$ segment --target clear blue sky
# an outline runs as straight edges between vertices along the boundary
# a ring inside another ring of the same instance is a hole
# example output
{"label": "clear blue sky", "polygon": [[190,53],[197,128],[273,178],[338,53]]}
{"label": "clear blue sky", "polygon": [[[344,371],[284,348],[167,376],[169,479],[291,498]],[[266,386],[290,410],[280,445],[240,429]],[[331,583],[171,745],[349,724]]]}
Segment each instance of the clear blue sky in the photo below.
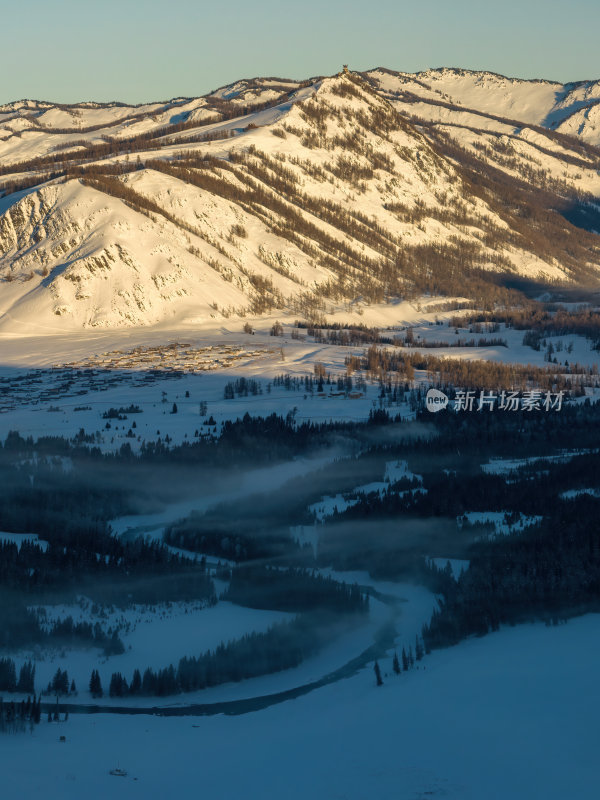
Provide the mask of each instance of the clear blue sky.
{"label": "clear blue sky", "polygon": [[516,77],[544,77],[561,81],[600,78],[600,0],[410,0],[345,0],[305,0],[289,4],[280,0],[228,0],[225,4],[203,0],[64,0],[57,1],[3,2],[0,17],[0,104],[23,97],[68,102],[91,99],[135,102],[198,95],[242,77],[269,75],[300,78],[336,72],[344,61],[359,70],[383,65],[396,70],[415,71],[438,66],[454,66],[489,70]]}

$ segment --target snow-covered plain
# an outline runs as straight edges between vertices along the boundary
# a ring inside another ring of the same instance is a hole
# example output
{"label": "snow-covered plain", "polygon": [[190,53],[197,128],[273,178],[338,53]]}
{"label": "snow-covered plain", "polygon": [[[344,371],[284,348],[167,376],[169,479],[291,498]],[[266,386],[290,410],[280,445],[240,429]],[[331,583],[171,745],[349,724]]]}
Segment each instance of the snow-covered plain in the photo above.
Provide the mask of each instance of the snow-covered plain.
{"label": "snow-covered plain", "polygon": [[[112,673],[120,672],[129,680],[136,667],[142,671],[148,666],[156,670],[177,663],[181,657],[201,654],[248,633],[265,631],[272,624],[292,618],[293,614],[244,608],[221,600],[213,607],[204,607],[199,603],[179,603],[149,607],[135,607],[122,611],[101,609],[99,614],[90,613],[89,604],[68,606],[47,606],[47,623],[70,616],[76,621],[100,622],[104,629],[110,626],[119,628],[119,634],[126,648],[123,654],[106,657],[96,648],[67,647],[10,651],[18,668],[30,658],[36,661],[36,685],[43,690],[59,668],[68,671],[69,680],[75,680],[78,693],[64,702],[127,707],[168,707],[230,702],[293,690],[323,679],[337,671],[353,673],[355,668],[347,666],[376,643],[382,632],[390,623],[394,625],[396,646],[411,648],[424,623],[428,621],[436,604],[435,597],[426,589],[416,585],[373,580],[367,573],[323,570],[323,574],[348,583],[357,583],[366,590],[373,590],[384,597],[386,601],[371,597],[369,614],[341,631],[332,628],[330,639],[320,651],[297,666],[281,672],[165,698],[139,697],[111,698],[107,690]],[[92,698],[88,689],[92,669],[98,669],[105,692],[104,698]]]}
{"label": "snow-covered plain", "polygon": [[[7,797],[32,797],[38,794],[63,800],[118,798],[198,797],[198,791],[218,800],[241,797],[253,800],[282,797],[292,800],[362,800],[372,796],[387,800],[424,800],[427,796],[460,800],[510,800],[594,798],[597,787],[597,678],[600,662],[597,615],[589,615],[554,629],[531,624],[501,631],[428,656],[417,669],[398,677],[391,675],[391,658],[381,661],[385,685],[377,689],[370,666],[351,678],[256,713],[239,716],[164,718],[149,716],[71,715],[68,723],[41,723],[32,735],[5,737],[2,742],[3,790]],[[108,774],[117,767],[128,774],[121,777]]]}
{"label": "snow-covered plain", "polygon": [[[297,421],[364,421],[379,404],[377,383],[367,382],[367,392],[340,393],[333,384],[323,393],[307,393],[303,388],[287,390],[281,386],[267,386],[277,376],[286,375],[301,378],[314,375],[315,364],[323,364],[335,379],[346,374],[345,357],[364,354],[365,347],[328,345],[292,338],[294,316],[283,315],[284,337],[271,337],[268,332],[276,316],[256,321],[255,335],[242,334],[241,324],[216,325],[208,323],[194,328],[83,332],[51,336],[16,336],[0,333],[0,379],[9,390],[0,396],[0,439],[13,429],[36,438],[52,432],[71,438],[81,430],[96,435],[97,445],[108,452],[128,443],[135,451],[142,442],[168,436],[173,443],[193,440],[196,433],[214,433],[214,427],[204,424],[212,416],[218,429],[223,421],[245,416],[293,413]],[[383,319],[394,328],[383,333],[402,337],[410,325],[416,342],[408,351],[449,358],[474,359],[547,366],[543,353],[522,344],[523,332],[503,328],[496,335],[507,340],[507,346],[419,348],[419,341],[456,341],[455,329],[434,322],[448,319],[453,312],[424,312],[417,303],[398,306],[394,323],[387,308]],[[565,348],[573,344],[572,351],[559,351],[564,360],[592,367],[598,364],[598,354],[584,337],[563,336]],[[263,393],[224,400],[225,385],[241,377],[257,380]],[[126,420],[110,420],[110,429],[102,415],[112,408],[125,408],[138,405],[143,413],[126,415]],[[161,351],[163,372],[149,373],[157,365],[146,362],[147,355],[127,355],[142,347]],[[391,413],[410,419],[414,414],[406,402],[390,408]],[[183,344],[190,346],[182,350],[198,354],[188,360],[170,347]],[[333,318],[356,324],[363,318],[347,313]],[[425,371],[416,371],[416,383],[428,383]],[[458,338],[480,338],[462,328]],[[79,371],[92,368],[97,372],[93,378]],[[367,324],[378,324],[374,308]],[[207,403],[206,414],[200,414],[200,403]],[[484,469],[500,469],[499,461]],[[180,370],[176,376],[168,375],[168,369]],[[171,414],[173,403],[177,404],[178,414]]]}
{"label": "snow-covered plain", "polygon": [[[107,691],[112,672],[121,672],[129,681],[135,668],[139,668],[142,673],[147,666],[156,670],[178,663],[179,659],[188,655],[197,655],[216,648],[220,644],[239,638],[248,633],[265,631],[270,625],[290,618],[290,614],[245,608],[220,600],[215,607],[204,607],[199,603],[180,603],[149,608],[141,606],[123,611],[104,612],[99,616],[90,613],[88,608],[84,614],[79,606],[47,606],[48,623],[71,616],[76,621],[99,622],[103,627],[125,625],[126,629],[119,634],[126,650],[123,654],[106,657],[96,648],[59,648],[26,650],[14,654],[19,665],[31,657],[35,659],[37,687],[44,689],[59,668],[68,671],[70,680],[75,680],[79,700],[91,701],[88,687],[92,669],[98,669]],[[99,703],[115,703],[107,692]]]}

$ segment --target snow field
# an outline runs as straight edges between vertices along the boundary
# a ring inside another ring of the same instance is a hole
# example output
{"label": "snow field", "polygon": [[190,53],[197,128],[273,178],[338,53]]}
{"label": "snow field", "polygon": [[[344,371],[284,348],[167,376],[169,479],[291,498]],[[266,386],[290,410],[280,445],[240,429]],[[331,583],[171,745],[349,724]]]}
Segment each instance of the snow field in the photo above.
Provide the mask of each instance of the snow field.
{"label": "snow field", "polygon": [[[148,716],[72,715],[67,724],[42,723],[26,741],[16,736],[4,738],[0,758],[9,767],[4,774],[6,796],[32,796],[42,792],[48,798],[101,800],[109,794],[116,799],[159,798],[175,793],[183,800],[197,796],[198,787],[217,800],[240,796],[248,800],[284,797],[294,800],[363,800],[374,795],[383,800],[415,800],[436,795],[454,800],[530,800],[533,796],[551,800],[594,797],[597,780],[596,726],[598,710],[597,676],[600,665],[597,615],[587,615],[555,629],[531,624],[504,630],[425,657],[421,667],[398,677],[384,677],[384,686],[377,689],[370,666],[348,679],[257,713],[238,716],[160,718]],[[224,753],[235,753],[235,769],[224,769]],[[128,773],[124,778],[108,775],[117,766]],[[391,673],[391,660],[382,661],[382,672]]]}

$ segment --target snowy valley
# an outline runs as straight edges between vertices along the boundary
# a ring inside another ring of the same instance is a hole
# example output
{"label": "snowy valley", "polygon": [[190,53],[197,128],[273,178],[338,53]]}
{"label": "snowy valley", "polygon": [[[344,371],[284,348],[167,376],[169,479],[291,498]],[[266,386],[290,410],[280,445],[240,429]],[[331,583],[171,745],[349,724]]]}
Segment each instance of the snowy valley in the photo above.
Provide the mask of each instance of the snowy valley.
{"label": "snowy valley", "polygon": [[[243,79],[202,96],[141,105],[18,101],[0,107],[0,754],[7,797],[114,798],[194,797],[202,790],[212,797],[423,800],[435,796],[459,800],[591,797],[595,791],[600,551],[600,313],[600,80],[561,85],[456,69],[409,73],[380,68],[359,72],[303,79]],[[432,414],[426,398],[432,389],[447,399],[442,411]]]}

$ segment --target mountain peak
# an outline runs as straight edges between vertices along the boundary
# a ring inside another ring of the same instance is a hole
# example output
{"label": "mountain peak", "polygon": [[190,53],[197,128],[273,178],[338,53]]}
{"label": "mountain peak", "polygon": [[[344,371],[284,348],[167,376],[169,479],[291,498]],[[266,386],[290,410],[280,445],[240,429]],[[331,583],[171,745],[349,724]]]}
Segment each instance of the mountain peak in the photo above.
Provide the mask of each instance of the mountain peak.
{"label": "mountain peak", "polygon": [[[515,82],[492,74],[446,69],[413,75],[382,69],[359,73],[343,70],[334,76],[303,81],[274,78],[243,79],[205,96],[139,106],[91,104],[67,106],[13,104],[0,112],[0,244],[0,328],[59,330],[68,328],[137,326],[255,314],[277,309],[310,315],[347,302],[377,303],[424,294],[477,297],[480,302],[504,302],[519,280],[547,289],[550,282],[596,282],[600,253],[596,234],[573,228],[573,222],[598,231],[592,198],[600,196],[600,151],[585,140],[594,137],[598,106],[597,85],[561,90],[551,83]],[[584,113],[587,126],[576,139],[562,133],[578,124]]]}

